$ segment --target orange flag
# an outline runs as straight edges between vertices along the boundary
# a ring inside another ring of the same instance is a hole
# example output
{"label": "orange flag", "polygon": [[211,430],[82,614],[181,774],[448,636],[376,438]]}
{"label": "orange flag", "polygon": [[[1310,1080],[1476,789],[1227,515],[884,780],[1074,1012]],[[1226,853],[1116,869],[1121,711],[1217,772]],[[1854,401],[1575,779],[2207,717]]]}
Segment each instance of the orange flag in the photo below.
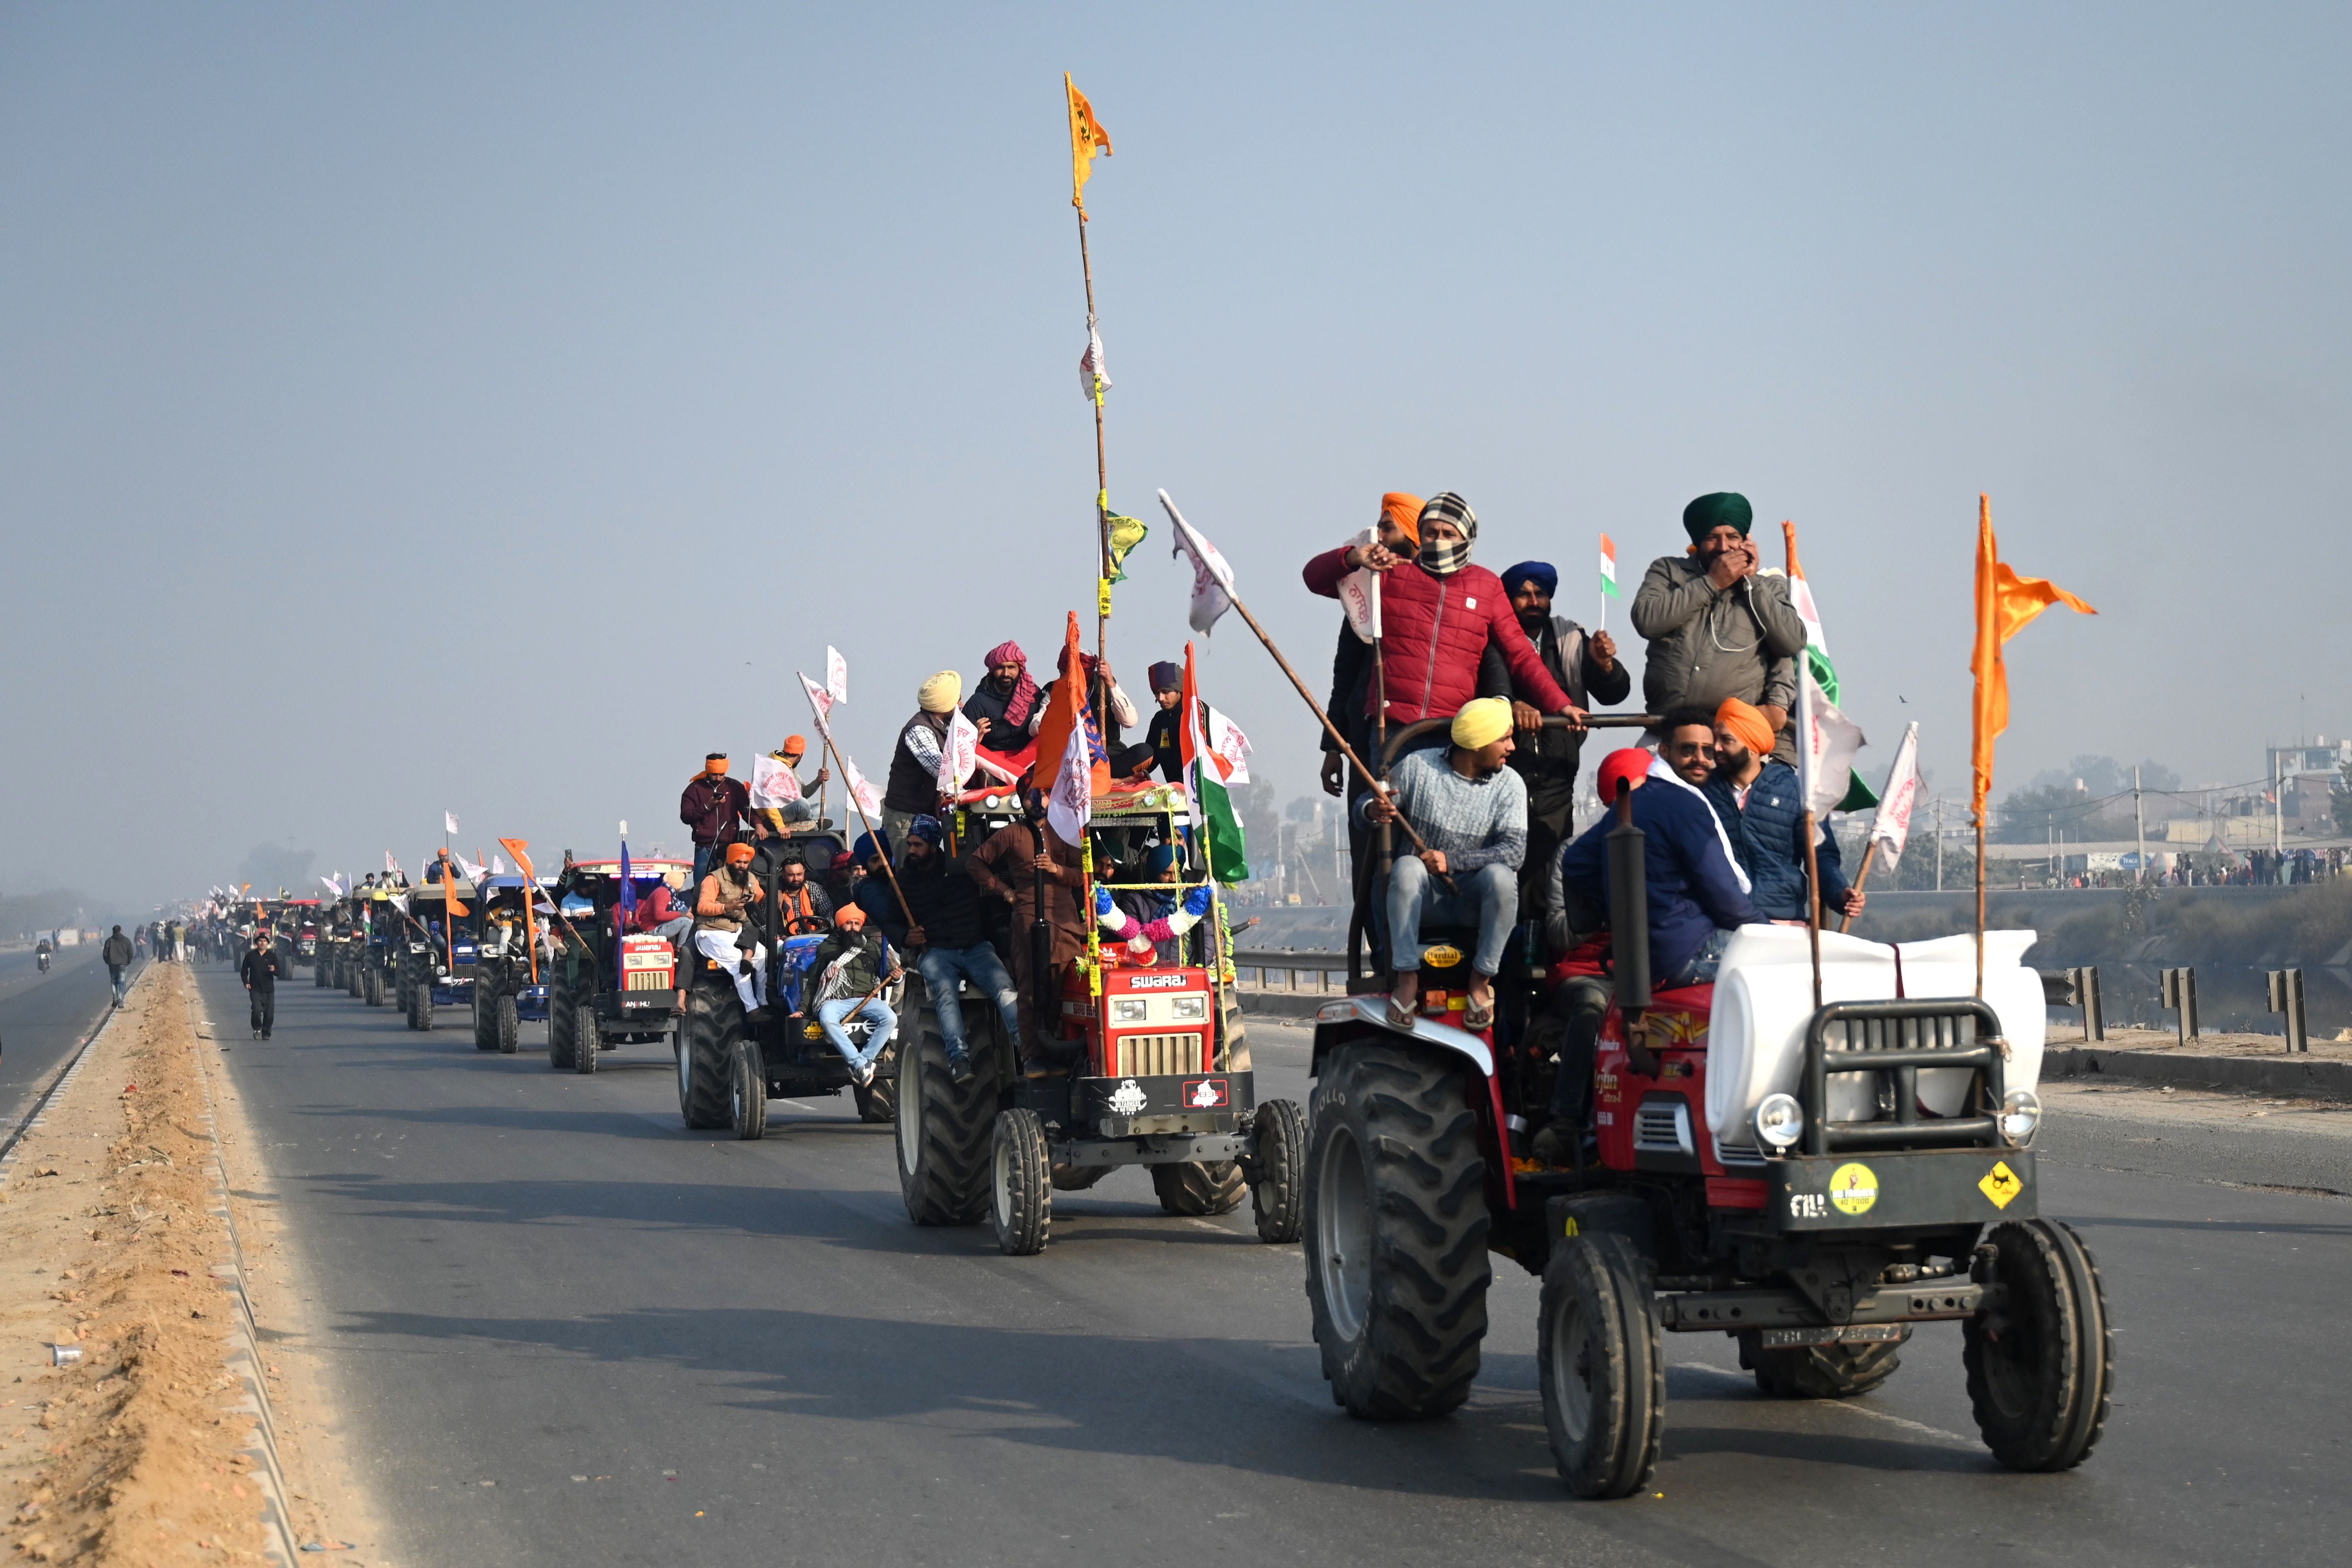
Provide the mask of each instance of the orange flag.
{"label": "orange flag", "polygon": [[1090,175],[1092,158],[1097,151],[1106,157],[1114,153],[1109,138],[1095,116],[1087,99],[1076,89],[1068,73],[1065,75],[1073,158],[1073,204],[1084,218],[1083,188]]}
{"label": "orange flag", "polygon": [[1971,666],[1975,678],[1972,759],[1974,776],[1971,809],[1981,824],[1992,780],[1995,740],[2007,727],[2010,706],[2002,644],[2053,604],[2063,604],[2083,614],[2097,612],[2080,598],[2045,580],[2023,578],[2000,559],[1987,496],[1980,496],[1979,538],[1975,584],[1976,631]]}
{"label": "orange flag", "polygon": [[[1078,619],[1075,612],[1068,613],[1060,675],[1052,685],[1050,698],[1037,734],[1033,784],[1049,793],[1074,730],[1087,723],[1087,678]],[[1097,795],[1107,793],[1112,786],[1108,763],[1097,759],[1093,766],[1093,789]]]}

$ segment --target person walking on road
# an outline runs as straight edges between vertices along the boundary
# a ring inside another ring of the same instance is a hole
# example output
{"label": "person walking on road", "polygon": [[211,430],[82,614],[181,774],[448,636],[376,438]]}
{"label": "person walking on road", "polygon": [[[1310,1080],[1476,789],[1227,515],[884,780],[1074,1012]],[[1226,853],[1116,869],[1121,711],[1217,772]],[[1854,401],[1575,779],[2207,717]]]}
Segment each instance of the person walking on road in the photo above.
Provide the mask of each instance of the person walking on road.
{"label": "person walking on road", "polygon": [[112,992],[112,1006],[120,1007],[124,1000],[126,989],[124,977],[134,957],[133,945],[119,924],[113,926],[101,949],[101,958],[108,967]]}
{"label": "person walking on road", "polygon": [[245,956],[240,966],[240,977],[250,996],[250,1023],[254,1039],[268,1040],[274,1022],[274,990],[281,971],[275,947],[265,932],[257,932],[251,949]]}

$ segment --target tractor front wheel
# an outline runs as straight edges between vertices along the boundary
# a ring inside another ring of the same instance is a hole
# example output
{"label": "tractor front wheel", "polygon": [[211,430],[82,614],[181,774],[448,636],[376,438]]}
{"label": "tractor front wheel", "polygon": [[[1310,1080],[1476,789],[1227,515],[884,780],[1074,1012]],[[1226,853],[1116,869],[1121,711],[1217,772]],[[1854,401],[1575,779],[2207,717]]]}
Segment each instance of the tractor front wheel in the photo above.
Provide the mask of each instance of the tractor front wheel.
{"label": "tractor front wheel", "polygon": [[1648,1267],[1625,1237],[1587,1232],[1554,1244],[1545,1270],[1539,1308],[1538,1371],[1547,1428],[1557,1469],[1572,1491],[1588,1499],[1620,1499],[1639,1489],[1653,1471],[1660,1449],[1664,1396],[1664,1364]]}
{"label": "tractor front wheel", "polygon": [[2113,1354],[2101,1277],[2095,1260],[2071,1228],[2056,1220],[2038,1219],[2000,1223],[1985,1239],[1993,1250],[1992,1278],[2007,1289],[2002,1306],[1968,1320],[1962,1325],[1967,1385],[1979,1432],[2000,1464],[2018,1471],[2052,1471],[2070,1469],[2086,1458],[2101,1435],[2110,1403]]}
{"label": "tractor front wheel", "polygon": [[1256,1110],[1254,1127],[1255,1148],[1250,1186],[1256,1232],[1260,1239],[1272,1245],[1298,1242],[1303,1229],[1304,1174],[1307,1155],[1306,1115],[1297,1102],[1282,1099],[1267,1102]]}
{"label": "tractor front wheel", "polygon": [[1032,1109],[1016,1108],[1002,1113],[995,1120],[992,1139],[992,1212],[997,1240],[1002,1251],[1010,1256],[1033,1256],[1042,1251],[1050,1240],[1051,1204],[1050,1157],[1042,1121]]}
{"label": "tractor front wheel", "polygon": [[501,992],[496,1001],[493,1024],[495,1047],[500,1053],[511,1055],[517,1053],[519,1048],[520,1022],[517,998],[512,992]]}

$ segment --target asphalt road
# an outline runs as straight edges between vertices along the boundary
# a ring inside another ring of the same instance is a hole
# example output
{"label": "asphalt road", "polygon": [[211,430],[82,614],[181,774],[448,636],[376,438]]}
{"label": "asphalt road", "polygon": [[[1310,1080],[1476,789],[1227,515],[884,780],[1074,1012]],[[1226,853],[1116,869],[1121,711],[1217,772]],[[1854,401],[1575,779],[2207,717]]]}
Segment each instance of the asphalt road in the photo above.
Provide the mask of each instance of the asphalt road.
{"label": "asphalt road", "polygon": [[71,1052],[109,1009],[110,988],[105,967],[98,961],[98,946],[89,944],[60,949],[47,976],[40,973],[32,951],[0,953],[0,1140],[11,1132],[61,1061]]}
{"label": "asphalt road", "polygon": [[[397,1539],[376,1545],[403,1564],[673,1563],[680,1560],[976,1563],[1202,1558],[1242,1563],[1818,1563],[1881,1556],[1919,1565],[2334,1561],[2352,1522],[2347,1437],[2352,1373],[2337,1325],[2352,1291],[2352,1203],[2223,1185],[2234,1180],[2311,1186],[2303,1152],[2268,1176],[2263,1136],[2166,1155],[2115,1120],[2046,1132],[2045,1201],[2079,1228],[2102,1264],[2119,1334],[2116,1406],[2102,1448],[2074,1473],[2021,1478],[1995,1469],[1972,1435],[1954,1327],[1923,1330],[1883,1392],[1843,1404],[1763,1400],[1722,1337],[1671,1336],[1668,1421],[1654,1494],[1608,1505],[1572,1500],[1552,1474],[1534,1381],[1534,1282],[1499,1260],[1484,1373],[1470,1406],[1449,1420],[1406,1427],[1354,1423],[1329,1403],[1309,1338],[1299,1249],[1257,1244],[1244,1213],[1216,1221],[1164,1218],[1139,1172],[1056,1200],[1054,1246],[1039,1259],[1003,1259],[985,1230],[918,1230],[900,1209],[887,1129],[856,1124],[845,1100],[779,1106],[767,1141],[748,1145],[680,1129],[667,1050],[625,1047],[593,1078],[550,1072],[541,1055],[478,1054],[457,1009],[425,1037],[296,974],[267,1045],[247,1040],[236,981],[207,969],[204,988],[309,1277],[349,1424]],[[1262,1092],[1305,1095],[1303,1031],[1256,1026]]]}

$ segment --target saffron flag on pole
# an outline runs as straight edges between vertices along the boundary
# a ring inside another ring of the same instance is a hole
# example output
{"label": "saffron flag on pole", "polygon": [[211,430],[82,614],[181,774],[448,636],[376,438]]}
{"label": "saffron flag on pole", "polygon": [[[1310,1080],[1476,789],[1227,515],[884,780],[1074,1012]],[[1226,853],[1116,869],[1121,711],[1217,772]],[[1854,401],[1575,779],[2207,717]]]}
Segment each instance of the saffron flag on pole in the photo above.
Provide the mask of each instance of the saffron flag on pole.
{"label": "saffron flag on pole", "polygon": [[1091,162],[1097,151],[1107,158],[1114,153],[1109,137],[1097,120],[1086,96],[1076,89],[1068,72],[1065,77],[1072,152],[1073,204],[1084,219],[1083,189],[1091,173]]}
{"label": "saffron flag on pole", "polygon": [[845,658],[829,644],[826,651],[826,690],[832,702],[847,702],[847,674]]}
{"label": "saffron flag on pole", "polygon": [[1920,780],[1917,767],[1917,723],[1908,724],[1894,758],[1869,838],[1890,872],[1899,863],[1919,793]]}
{"label": "saffron flag on pole", "polygon": [[1054,788],[1052,770],[1061,767],[1074,733],[1082,737],[1090,758],[1094,792],[1108,793],[1112,782],[1098,726],[1091,722],[1083,674],[1081,633],[1076,614],[1071,612],[1066,618],[1064,651],[1058,666],[1072,674],[1052,684],[1049,700],[1036,736],[1034,783],[1041,790]]}
{"label": "saffron flag on pole", "polygon": [[1248,874],[1244,831],[1227,786],[1246,781],[1247,743],[1228,721],[1223,725],[1229,737],[1227,748],[1217,747],[1211,722],[1221,721],[1199,696],[1194,648],[1189,641],[1186,646],[1182,692],[1184,720],[1180,740],[1181,772],[1189,793],[1192,825],[1202,836],[1205,855],[1213,878],[1228,885],[1244,880]]}
{"label": "saffron flag on pole", "polygon": [[1232,603],[1231,593],[1234,581],[1234,572],[1217,549],[1188,524],[1164,488],[1157,493],[1177,532],[1174,553],[1189,559],[1195,572],[1188,621],[1193,630],[1206,635]]}
{"label": "saffron flag on pole", "polygon": [[528,881],[534,877],[533,864],[527,853],[528,841],[517,839],[502,838],[498,841],[513,855],[520,875]]}
{"label": "saffron flag on pole", "polygon": [[1995,743],[2008,723],[2008,687],[2002,649],[2004,643],[2053,604],[2062,604],[2083,614],[2097,613],[2086,601],[2047,580],[2021,577],[2000,559],[1990,514],[1989,496],[1980,495],[1979,534],[1975,585],[1976,632],[1970,664],[1975,682],[1972,724],[1972,812],[1981,825],[1993,774]]}

